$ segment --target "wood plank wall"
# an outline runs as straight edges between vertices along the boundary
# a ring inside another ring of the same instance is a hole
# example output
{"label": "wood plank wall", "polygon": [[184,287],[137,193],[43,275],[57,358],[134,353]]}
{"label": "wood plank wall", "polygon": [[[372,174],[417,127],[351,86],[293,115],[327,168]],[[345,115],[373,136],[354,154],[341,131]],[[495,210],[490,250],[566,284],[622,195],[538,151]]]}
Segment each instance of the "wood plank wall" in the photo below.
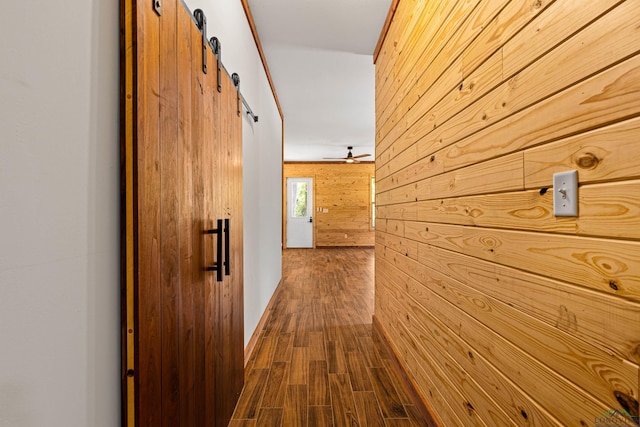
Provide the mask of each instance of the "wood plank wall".
{"label": "wood plank wall", "polygon": [[[640,2],[631,0],[565,1],[557,0],[400,0],[376,61],[377,178],[376,279],[376,319],[418,391],[442,426],[549,425],[589,426],[615,408],[638,416],[640,345],[640,34]],[[566,169],[579,171],[579,217],[559,219],[553,215],[552,174]]]}
{"label": "wood plank wall", "polygon": [[[371,179],[374,175],[375,167],[373,163],[346,164],[342,163],[310,163],[285,163],[283,168],[284,186],[288,177],[310,177],[314,179],[314,242],[317,247],[330,246],[374,246],[375,234],[371,226]],[[286,188],[283,186],[283,193],[286,199]],[[283,215],[286,215],[286,207],[283,207]]]}

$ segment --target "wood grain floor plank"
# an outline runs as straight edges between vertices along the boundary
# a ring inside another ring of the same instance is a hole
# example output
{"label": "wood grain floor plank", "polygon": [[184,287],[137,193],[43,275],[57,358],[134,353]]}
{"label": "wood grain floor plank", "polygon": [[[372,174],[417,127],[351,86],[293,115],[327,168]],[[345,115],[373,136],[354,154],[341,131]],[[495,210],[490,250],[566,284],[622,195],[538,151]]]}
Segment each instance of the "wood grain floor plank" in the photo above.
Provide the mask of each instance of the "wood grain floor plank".
{"label": "wood grain floor plank", "polygon": [[277,342],[274,352],[273,358],[273,362],[287,362],[291,360],[293,347],[293,333],[282,333],[278,335]]}
{"label": "wood grain floor plank", "polygon": [[400,376],[400,373],[396,371],[392,361],[388,360],[384,360],[383,364],[387,371],[397,393],[400,401],[405,405],[412,404],[411,396],[405,391],[405,387],[403,385],[403,381]]}
{"label": "wood grain floor plank", "polygon": [[273,355],[277,338],[273,334],[268,336],[264,336],[259,340],[258,345],[259,347],[255,354],[257,355],[254,361],[254,368],[258,369],[262,369],[269,368],[273,360]]}
{"label": "wood grain floor plank", "polygon": [[310,361],[317,360],[327,361],[325,347],[324,334],[320,331],[321,332],[310,332],[309,335],[308,356]]}
{"label": "wood grain floor plank", "polygon": [[361,427],[384,427],[385,423],[375,393],[371,391],[364,391],[360,392],[354,392],[354,397]]}
{"label": "wood grain floor plank", "polygon": [[434,427],[436,423],[430,423],[425,420],[421,414],[416,406],[411,404],[412,405],[406,405],[404,406],[409,418],[412,422],[414,426],[419,427]]}
{"label": "wood grain floor plank", "polygon": [[238,402],[232,419],[254,419],[256,416],[259,408],[259,404],[263,394],[267,382],[269,371],[268,369],[253,369],[249,374]]}
{"label": "wood grain floor plank", "polygon": [[350,382],[349,375],[344,373],[337,373],[335,374],[329,374],[329,381],[332,403],[334,417],[336,425],[341,426],[359,426],[359,424],[353,393]]}
{"label": "wood grain floor plank", "polygon": [[303,347],[294,347],[291,361],[289,383],[292,384],[308,384],[308,369],[309,365],[307,355],[307,349]]}
{"label": "wood grain floor plank", "polygon": [[289,427],[307,427],[307,404],[308,400],[307,385],[288,385],[287,390],[284,408],[283,421],[283,425]]}
{"label": "wood grain floor plank", "polygon": [[309,405],[318,406],[331,405],[331,399],[329,391],[328,378],[328,370],[326,361],[317,360],[309,361]]}
{"label": "wood grain floor plank", "polygon": [[370,368],[371,381],[375,392],[379,399],[382,411],[385,418],[406,418],[407,415],[389,374],[385,368]]}
{"label": "wood grain floor plank", "polygon": [[360,352],[349,352],[346,357],[347,361],[348,372],[350,376],[353,391],[373,391],[372,385],[369,377],[365,359]]}
{"label": "wood grain floor plank", "polygon": [[308,411],[308,427],[330,427],[334,426],[332,411],[332,406],[309,406]]}
{"label": "wood grain floor plank", "polygon": [[264,394],[261,406],[263,408],[268,408],[283,407],[286,390],[288,382],[289,368],[288,362],[274,362],[271,367]]}
{"label": "wood grain floor plank", "polygon": [[340,341],[330,341],[326,342],[327,350],[327,358],[329,366],[329,373],[346,373],[347,371],[345,355],[342,345]]}
{"label": "wood grain floor plank", "polygon": [[383,360],[375,349],[374,347],[374,343],[373,338],[361,337],[358,339],[359,349],[365,360],[367,367],[383,367]]}
{"label": "wood grain floor plank", "polygon": [[283,418],[283,408],[262,408],[258,415],[256,426],[265,427],[278,427],[282,426]]}

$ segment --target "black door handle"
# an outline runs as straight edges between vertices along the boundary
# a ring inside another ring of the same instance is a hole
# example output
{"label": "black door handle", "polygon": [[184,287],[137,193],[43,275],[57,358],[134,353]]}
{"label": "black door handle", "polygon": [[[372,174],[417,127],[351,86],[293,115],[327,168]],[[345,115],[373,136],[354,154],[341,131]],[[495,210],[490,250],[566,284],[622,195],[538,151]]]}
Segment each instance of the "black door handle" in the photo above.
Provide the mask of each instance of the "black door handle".
{"label": "black door handle", "polygon": [[224,220],[225,243],[225,248],[224,252],[225,260],[224,258],[225,275],[228,276],[230,275],[230,252],[229,248],[230,244],[230,228],[229,224],[230,220],[228,218]]}
{"label": "black door handle", "polygon": [[222,258],[222,237],[223,231],[222,224],[222,220],[218,218],[217,223],[217,228],[215,229],[205,230],[204,234],[216,234],[216,261],[213,266],[206,266],[205,269],[207,271],[216,271],[216,279],[219,283],[223,280],[222,275],[222,267],[223,263]]}
{"label": "black door handle", "polygon": [[307,222],[312,223],[313,222],[313,218],[311,217],[309,217],[309,221]]}

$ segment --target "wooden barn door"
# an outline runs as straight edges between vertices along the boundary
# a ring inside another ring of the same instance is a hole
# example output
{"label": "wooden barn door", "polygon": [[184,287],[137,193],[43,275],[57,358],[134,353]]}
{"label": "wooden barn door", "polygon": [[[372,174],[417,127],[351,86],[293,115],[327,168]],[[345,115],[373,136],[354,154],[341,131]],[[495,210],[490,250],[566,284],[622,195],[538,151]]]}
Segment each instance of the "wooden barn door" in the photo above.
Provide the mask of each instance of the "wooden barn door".
{"label": "wooden barn door", "polygon": [[224,69],[219,74],[217,61],[191,14],[179,0],[161,0],[158,13],[152,1],[122,0],[122,129],[123,327],[123,426],[226,426],[243,385],[243,344],[242,153],[241,116],[238,112],[238,91]]}

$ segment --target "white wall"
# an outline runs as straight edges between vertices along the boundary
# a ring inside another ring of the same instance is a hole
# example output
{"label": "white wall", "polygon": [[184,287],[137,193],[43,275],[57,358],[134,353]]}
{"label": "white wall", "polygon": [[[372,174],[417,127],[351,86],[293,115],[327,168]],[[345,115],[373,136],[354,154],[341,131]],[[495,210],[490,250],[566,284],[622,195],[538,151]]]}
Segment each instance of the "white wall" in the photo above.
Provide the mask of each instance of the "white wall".
{"label": "white wall", "polygon": [[98,0],[69,0],[63,3],[29,1],[3,2],[0,17],[0,219],[0,427],[37,427],[116,426],[120,421],[119,266],[118,13],[117,3]]}
{"label": "white wall", "polygon": [[189,10],[202,9],[207,17],[207,37],[216,36],[221,42],[222,62],[230,73],[239,73],[241,91],[259,120],[256,124],[246,116],[243,127],[243,189],[244,211],[244,284],[245,346],[253,333],[281,277],[281,235],[282,123],[240,0],[186,0]]}
{"label": "white wall", "polygon": [[[119,84],[118,3],[99,0],[68,0],[64,3],[25,1],[3,3],[0,19],[0,233],[0,427],[87,427],[118,426],[120,422],[119,136],[118,132]],[[280,278],[280,123],[273,99],[269,97],[247,26],[239,0],[224,0],[214,14],[209,13],[210,35],[221,35],[225,65],[241,75],[243,92],[260,118],[252,132],[245,131],[245,204],[246,337],[250,336]]]}

